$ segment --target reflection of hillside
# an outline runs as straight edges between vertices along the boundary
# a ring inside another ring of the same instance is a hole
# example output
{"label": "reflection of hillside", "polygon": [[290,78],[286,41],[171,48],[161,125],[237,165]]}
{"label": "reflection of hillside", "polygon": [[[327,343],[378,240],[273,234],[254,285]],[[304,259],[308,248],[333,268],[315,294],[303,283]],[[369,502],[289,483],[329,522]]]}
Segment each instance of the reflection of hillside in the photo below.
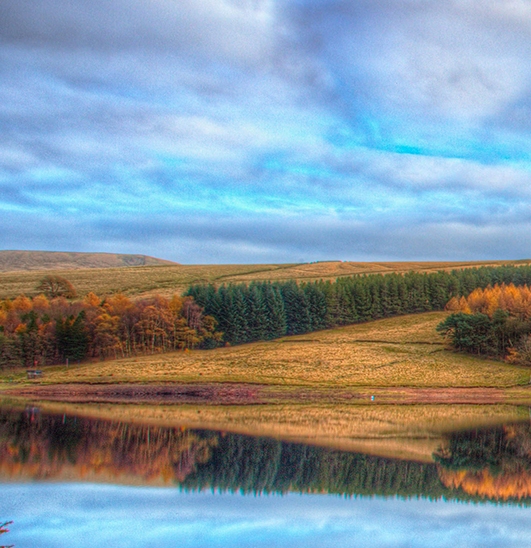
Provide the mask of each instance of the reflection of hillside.
{"label": "reflection of hillside", "polygon": [[148,424],[155,426],[166,426],[183,425],[192,430],[212,430],[229,432],[257,437],[270,437],[290,442],[323,446],[346,452],[362,453],[392,459],[407,460],[429,463],[433,462],[432,456],[450,431],[482,428],[525,420],[528,414],[526,409],[505,405],[482,406],[471,405],[395,405],[302,404],[227,405],[223,406],[152,404],[79,404],[40,402],[42,411],[53,414],[70,414],[98,420]]}
{"label": "reflection of hillside", "polygon": [[491,429],[456,433],[449,437],[447,444],[434,456],[439,464],[440,479],[447,488],[458,489],[471,496],[496,500],[523,500],[531,497],[531,426],[528,422]]}
{"label": "reflection of hillside", "polygon": [[461,500],[519,500],[526,503],[531,499],[531,435],[529,425],[517,425],[452,434],[436,456],[437,464],[413,462],[281,441],[269,438],[104,420],[96,420],[66,415],[48,415],[31,408],[24,411],[0,410],[0,475],[11,480],[65,480],[166,485],[179,485],[185,489],[200,490],[240,491],[244,493],[327,493],[351,496],[364,495],[441,498],[457,498]]}

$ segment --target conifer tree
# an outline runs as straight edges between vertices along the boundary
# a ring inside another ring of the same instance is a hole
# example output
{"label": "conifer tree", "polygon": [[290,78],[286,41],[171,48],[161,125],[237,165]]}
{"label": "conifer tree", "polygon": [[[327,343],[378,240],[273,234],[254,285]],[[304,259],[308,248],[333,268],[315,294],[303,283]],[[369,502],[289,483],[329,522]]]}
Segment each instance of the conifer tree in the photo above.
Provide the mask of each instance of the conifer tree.
{"label": "conifer tree", "polygon": [[310,318],[307,300],[304,291],[293,281],[280,284],[280,290],[284,304],[286,323],[287,328],[286,333],[290,335],[305,333],[310,330]]}
{"label": "conifer tree", "polygon": [[82,310],[76,317],[62,318],[57,319],[56,324],[56,338],[58,350],[63,360],[79,361],[85,358],[88,348],[88,339],[84,321],[85,315]]}
{"label": "conifer tree", "polygon": [[249,341],[256,341],[266,339],[266,318],[267,312],[264,295],[263,286],[255,283],[251,283],[247,293],[248,329]]}
{"label": "conifer tree", "polygon": [[287,331],[287,325],[283,299],[278,287],[274,286],[270,283],[265,283],[263,287],[264,302],[266,310],[265,323],[265,339],[272,339],[284,336]]}
{"label": "conifer tree", "polygon": [[305,284],[303,289],[308,307],[309,319],[309,327],[308,331],[317,331],[326,328],[327,306],[325,295],[318,287],[315,283]]}

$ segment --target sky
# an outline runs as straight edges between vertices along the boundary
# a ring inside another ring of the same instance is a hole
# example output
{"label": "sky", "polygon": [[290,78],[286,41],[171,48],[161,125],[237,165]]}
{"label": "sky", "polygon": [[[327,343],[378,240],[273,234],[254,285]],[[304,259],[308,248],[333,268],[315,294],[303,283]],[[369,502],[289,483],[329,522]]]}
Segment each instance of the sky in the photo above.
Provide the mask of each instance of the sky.
{"label": "sky", "polygon": [[523,259],[531,255],[531,0],[104,0],[0,0],[0,249],[141,253],[184,263],[274,263],[326,260],[456,260]]}
{"label": "sky", "polygon": [[1,484],[0,512],[2,519],[15,522],[1,540],[17,547],[36,546],[47,548],[110,546],[114,548],[158,548],[162,546],[186,548],[209,548],[237,546],[241,548],[344,548],[348,547],[415,548],[519,548],[528,544],[530,531],[529,508],[512,505],[481,504],[371,497],[347,498],[323,495],[279,495],[245,496],[237,494],[183,493],[176,489],[137,488],[101,485],[28,483],[30,484]]}

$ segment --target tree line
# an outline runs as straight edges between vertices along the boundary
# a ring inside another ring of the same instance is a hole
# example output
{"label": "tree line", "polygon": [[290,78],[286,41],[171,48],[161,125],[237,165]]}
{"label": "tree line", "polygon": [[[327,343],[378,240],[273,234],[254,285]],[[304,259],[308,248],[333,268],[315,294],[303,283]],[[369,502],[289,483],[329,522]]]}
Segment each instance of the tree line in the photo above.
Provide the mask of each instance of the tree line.
{"label": "tree line", "polygon": [[517,286],[512,283],[475,289],[466,297],[452,298],[447,305],[447,309],[455,312],[437,326],[437,330],[446,336],[455,350],[470,353],[504,359],[510,362],[525,365],[531,364],[531,290],[528,285]]}
{"label": "tree line", "polygon": [[215,436],[218,440],[211,446],[209,459],[201,462],[180,483],[185,489],[239,492],[247,494],[296,492],[303,493],[324,493],[348,496],[388,496],[440,498],[449,494],[439,480],[437,468],[434,464],[422,463],[386,458],[264,438],[233,434],[219,435],[215,433],[204,432],[205,436]]}
{"label": "tree line", "polygon": [[470,294],[474,289],[502,283],[520,285],[531,283],[531,266],[503,266],[499,267],[485,267],[427,273],[385,274],[371,274],[339,278],[335,281],[317,281],[298,283],[294,281],[276,282],[252,282],[248,284],[231,284],[218,286],[201,284],[191,286],[185,294],[193,297],[196,303],[204,309],[204,313],[215,318],[225,343],[236,344],[272,339],[286,335],[296,335],[318,330],[406,314],[443,310],[451,298]]}
{"label": "tree line", "polygon": [[[447,272],[417,273],[350,276],[332,281],[295,282],[253,282],[249,284],[207,285],[192,285],[184,295],[169,299],[158,296],[133,300],[121,294],[101,298],[91,292],[82,299],[73,300],[74,290],[65,279],[48,278],[40,288],[46,292],[31,298],[22,295],[14,299],[0,300],[0,366],[36,366],[95,358],[105,359],[194,348],[211,348],[224,344],[238,344],[299,334],[393,316],[444,309],[449,300],[460,305],[463,296],[499,284],[523,286],[531,284],[531,265],[475,268]],[[525,349],[521,347],[514,359],[523,357]],[[515,323],[507,322],[508,330]],[[512,342],[516,335],[510,333]]]}
{"label": "tree line", "polygon": [[158,296],[132,300],[120,293],[103,299],[90,292],[83,300],[71,301],[62,296],[50,298],[43,294],[30,298],[22,295],[12,300],[0,300],[0,367],[11,366],[22,366],[31,367],[49,364],[79,361],[88,358],[114,358],[216,345],[222,335],[215,331],[216,322],[212,317],[206,316],[192,298],[176,296],[170,299]]}

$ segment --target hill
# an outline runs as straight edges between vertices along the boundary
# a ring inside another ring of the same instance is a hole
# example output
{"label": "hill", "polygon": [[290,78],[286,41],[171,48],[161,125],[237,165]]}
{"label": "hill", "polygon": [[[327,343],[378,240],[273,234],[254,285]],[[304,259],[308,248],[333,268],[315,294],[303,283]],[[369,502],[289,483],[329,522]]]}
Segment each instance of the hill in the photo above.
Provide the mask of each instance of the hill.
{"label": "hill", "polygon": [[[193,283],[248,283],[252,281],[283,281],[292,279],[297,281],[330,280],[358,274],[383,274],[395,272],[427,272],[509,264],[530,264],[530,260],[514,261],[419,262],[352,262],[332,261],[296,264],[188,265],[172,263],[145,257],[158,262],[133,267],[121,265],[113,268],[109,262],[101,267],[70,269],[57,267],[53,269],[54,273],[67,278],[75,287],[80,296],[92,291],[101,296],[119,292],[132,296],[144,296],[157,293],[166,296],[184,292]],[[0,298],[12,298],[23,293],[29,296],[36,294],[35,288],[43,276],[50,273],[51,268],[45,270],[29,269],[7,272],[2,265],[2,254],[7,252],[0,252]],[[144,257],[133,255],[111,255],[111,257]],[[108,254],[85,254],[106,256]]]}
{"label": "hill", "polygon": [[310,387],[317,390],[329,390],[337,398],[339,390],[401,387],[430,388],[501,388],[528,385],[529,369],[504,363],[463,355],[445,349],[444,340],[436,331],[436,326],[447,316],[447,312],[431,312],[392,318],[262,342],[224,348],[141,356],[103,362],[87,363],[68,369],[60,367],[54,372],[47,373],[46,383],[81,383],[88,384],[137,382],[148,383],[176,382],[181,383],[251,383],[279,387]]}
{"label": "hill", "polygon": [[25,251],[7,250],[0,252],[0,271],[4,272],[17,271],[67,270],[95,268],[110,268],[140,266],[171,265],[176,263],[144,255],[134,254],[93,253],[73,252]]}

